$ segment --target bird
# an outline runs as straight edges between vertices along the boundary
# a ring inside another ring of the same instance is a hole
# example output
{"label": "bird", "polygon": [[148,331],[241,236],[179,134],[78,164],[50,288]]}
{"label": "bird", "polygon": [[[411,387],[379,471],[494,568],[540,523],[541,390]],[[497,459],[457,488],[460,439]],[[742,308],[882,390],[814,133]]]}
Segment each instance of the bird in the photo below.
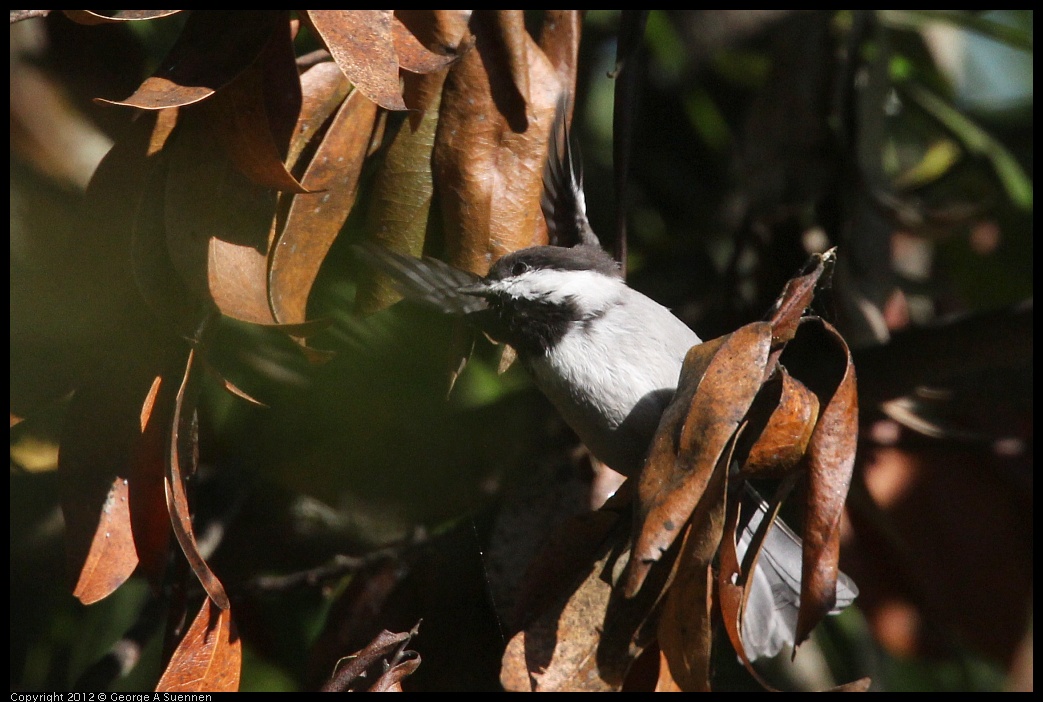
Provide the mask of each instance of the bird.
{"label": "bird", "polygon": [[[447,315],[462,318],[489,337],[513,347],[522,366],[594,457],[624,476],[636,476],[641,469],[660,420],[675,392],[686,353],[702,341],[696,333],[669,309],[627,285],[619,263],[603,249],[587,218],[582,174],[559,109],[560,138],[550,138],[541,206],[553,241],[575,242],[573,246],[542,245],[520,249],[500,257],[483,277],[435,258],[406,256],[369,241],[354,245],[356,254],[366,265],[387,275],[396,290],[406,298]],[[748,660],[773,657],[794,643],[801,582],[802,540],[778,517],[768,532],[752,578],[741,632]],[[740,533],[736,550],[741,560],[769,507],[751,487],[743,493],[744,513],[752,515]],[[838,577],[834,615],[850,605],[858,594],[857,585],[842,571]]]}

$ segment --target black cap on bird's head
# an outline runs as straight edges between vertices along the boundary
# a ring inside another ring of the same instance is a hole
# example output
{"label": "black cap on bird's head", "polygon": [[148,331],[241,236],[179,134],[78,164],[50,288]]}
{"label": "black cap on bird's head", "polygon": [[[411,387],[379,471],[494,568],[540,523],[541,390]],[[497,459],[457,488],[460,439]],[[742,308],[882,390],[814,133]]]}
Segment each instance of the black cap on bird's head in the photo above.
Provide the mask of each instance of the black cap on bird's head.
{"label": "black cap on bird's head", "polygon": [[611,277],[622,278],[618,263],[606,252],[598,246],[581,245],[569,248],[554,246],[538,246],[519,250],[503,256],[491,268],[486,280],[504,280],[511,277],[515,277],[530,271],[549,269],[557,270],[592,271]]}

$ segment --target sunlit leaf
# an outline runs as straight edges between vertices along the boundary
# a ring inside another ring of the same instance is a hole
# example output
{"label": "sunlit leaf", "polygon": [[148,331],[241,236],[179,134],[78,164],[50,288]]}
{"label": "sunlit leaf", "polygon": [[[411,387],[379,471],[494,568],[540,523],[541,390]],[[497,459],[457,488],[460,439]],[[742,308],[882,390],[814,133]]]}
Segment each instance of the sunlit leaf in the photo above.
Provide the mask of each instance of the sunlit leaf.
{"label": "sunlit leaf", "polygon": [[362,93],[356,90],[344,101],[302,177],[304,184],[313,193],[296,195],[291,204],[283,230],[272,249],[269,276],[271,305],[277,320],[286,323],[305,322],[307,301],[313,284],[328,251],[354,205],[359,179],[373,131],[377,107]]}
{"label": "sunlit leaf", "polygon": [[1032,208],[1033,198],[1032,181],[1010,151],[998,140],[973,121],[959,112],[956,108],[913,80],[901,82],[898,87],[902,94],[917,104],[934,117],[953,134],[969,152],[983,156],[991,162],[1012,203],[1023,210]]}
{"label": "sunlit leaf", "polygon": [[[819,399],[804,384],[792,378],[785,368],[779,367],[775,377],[766,383],[750,412],[751,424],[746,434],[755,440],[741,467],[742,474],[747,477],[782,478],[797,465],[804,456],[818,419]],[[763,423],[759,421],[761,412],[770,413]]]}
{"label": "sunlit leaf", "polygon": [[674,399],[664,413],[639,480],[635,542],[626,591],[631,596],[637,593],[648,570],[674,542],[706,491],[719,460],[746,414],[761,386],[771,340],[771,327],[766,322],[748,324],[731,334],[694,347],[688,352]]}
{"label": "sunlit leaf", "polygon": [[824,253],[813,255],[802,271],[787,282],[766,318],[772,325],[772,343],[774,348],[791,340],[805,312],[810,306],[816,289],[824,275],[830,276],[835,262],[835,248]]}
{"label": "sunlit leaf", "polygon": [[167,665],[156,687],[156,692],[175,693],[206,692],[237,692],[239,687],[242,658],[242,645],[232,618],[230,610],[220,608],[207,598]]}
{"label": "sunlit leaf", "polygon": [[920,162],[896,176],[894,180],[894,185],[897,189],[906,191],[924,186],[934,182],[946,175],[959,161],[962,155],[962,151],[954,141],[947,139],[940,139],[929,145]]}
{"label": "sunlit leaf", "polygon": [[322,40],[338,65],[355,87],[380,106],[390,110],[404,110],[399,80],[399,63],[396,51],[393,30],[393,14],[391,10],[310,10],[301,16],[314,27],[317,36]]}
{"label": "sunlit leaf", "polygon": [[[570,96],[575,94],[582,25],[584,10],[546,10],[538,41],[540,47],[558,74],[559,81]],[[571,123],[571,113],[566,118],[567,123]]]}
{"label": "sunlit leaf", "polygon": [[171,530],[169,518],[166,512],[164,492],[165,440],[172,421],[176,383],[171,374],[176,365],[172,363],[162,374],[155,377],[140,413],[140,439],[136,442],[131,458],[129,492],[130,516],[134,540],[141,570],[155,588],[160,587],[169,559],[168,547]]}
{"label": "sunlit leaf", "polygon": [[323,61],[313,66],[300,75],[302,102],[296,126],[293,131],[286,160],[287,168],[293,169],[297,163],[302,151],[308,146],[315,135],[338,109],[351,90],[350,83],[333,61]]}
{"label": "sunlit leaf", "polygon": [[444,90],[434,152],[434,169],[445,223],[449,261],[456,266],[482,275],[487,272],[492,262],[509,251],[546,242],[546,232],[539,204],[543,188],[542,176],[548,141],[561,91],[554,68],[528,34],[519,40],[525,47],[530,102],[522,102],[512,66],[507,60],[503,37],[504,29],[495,13],[480,10],[473,13],[471,27],[476,39],[475,48],[467,52],[451,69]]}
{"label": "sunlit leaf", "polygon": [[270,190],[252,183],[236,168],[214,136],[205,113],[185,111],[167,149],[169,153],[165,215],[170,259],[191,292],[202,299],[212,299],[223,314],[247,321],[268,325],[277,322],[269,308],[267,292],[267,255],[270,233],[274,226],[275,194]]}
{"label": "sunlit leaf", "polygon": [[533,60],[529,55],[530,47],[534,46],[528,34],[524,21],[524,12],[520,10],[496,10],[496,20],[490,27],[496,31],[499,41],[491,45],[502,52],[502,56],[506,61],[512,80],[513,87],[517,92],[523,102],[527,104],[531,102],[529,83],[530,77],[530,65]]}
{"label": "sunlit leaf", "polygon": [[59,453],[62,505],[66,528],[66,553],[71,574],[75,582],[73,594],[87,605],[106,597],[127,579],[139,563],[138,548],[146,549],[147,560],[162,558],[152,548],[163,549],[153,537],[157,532],[150,527],[142,532],[140,543],[136,544],[132,520],[131,498],[137,499],[140,509],[153,502],[147,483],[131,487],[130,480],[137,477],[136,464],[147,455],[153,429],[141,420],[151,408],[154,382],[163,369],[163,349],[149,345],[156,340],[148,336],[148,342],[136,344],[118,357],[109,360],[78,389],[67,412]]}
{"label": "sunlit leaf", "polygon": [[421,42],[399,18],[395,17],[392,24],[393,39],[398,61],[401,68],[412,73],[425,74],[441,71],[458,58],[454,55],[444,55],[435,53],[424,46]]}
{"label": "sunlit leaf", "polygon": [[194,349],[188,357],[176,398],[172,420],[172,426],[167,445],[166,476],[165,486],[167,509],[175,535],[190,566],[209,597],[217,607],[227,611],[230,604],[223,586],[211,570],[199,551],[192,525],[191,511],[184,485],[186,466],[194,471],[194,456],[185,456],[186,450],[195,453],[198,439],[194,427],[195,404],[198,398],[198,380],[194,371],[195,353]]}

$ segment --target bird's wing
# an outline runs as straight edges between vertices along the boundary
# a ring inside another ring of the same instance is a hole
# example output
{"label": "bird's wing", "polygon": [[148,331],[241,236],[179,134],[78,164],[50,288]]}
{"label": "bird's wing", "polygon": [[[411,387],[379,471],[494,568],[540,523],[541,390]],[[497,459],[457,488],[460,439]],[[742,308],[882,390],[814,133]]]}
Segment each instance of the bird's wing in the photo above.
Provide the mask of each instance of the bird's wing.
{"label": "bird's wing", "polygon": [[482,280],[479,276],[457,268],[437,259],[426,257],[419,259],[400,254],[380,245],[370,242],[363,242],[353,246],[354,253],[370,267],[387,275],[391,280],[396,290],[405,297],[448,314],[465,315],[485,309],[488,303],[482,297],[462,292],[462,288],[471,287]]}

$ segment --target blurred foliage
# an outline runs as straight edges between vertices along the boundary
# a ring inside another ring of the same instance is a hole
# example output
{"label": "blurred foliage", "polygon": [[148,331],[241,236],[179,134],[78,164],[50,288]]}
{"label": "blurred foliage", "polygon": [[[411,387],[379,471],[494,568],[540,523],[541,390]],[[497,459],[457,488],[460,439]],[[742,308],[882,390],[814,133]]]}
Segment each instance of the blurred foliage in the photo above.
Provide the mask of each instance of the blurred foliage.
{"label": "blurred foliage", "polygon": [[[813,690],[868,675],[878,690],[1031,689],[1032,595],[1032,11],[651,11],[640,51],[630,57],[639,90],[623,97],[632,112],[627,195],[614,192],[614,79],[619,12],[589,11],[578,50],[573,135],[581,147],[591,224],[611,250],[617,207],[626,212],[629,284],[671,308],[707,340],[760,317],[810,253],[840,247],[832,303],[825,310],[853,349],[862,393],[860,446],[841,561],[863,592],[857,606],[821,629],[797,658],[809,662],[785,684]],[[188,484],[199,548],[233,596],[245,653],[240,690],[317,689],[340,656],[359,650],[381,629],[408,631],[423,618],[414,646],[424,661],[404,683],[408,689],[498,690],[500,657],[506,644],[502,618],[525,560],[552,525],[585,508],[592,478],[573,437],[518,367],[498,375],[499,350],[479,339],[470,362],[448,392],[463,342],[454,324],[404,302],[362,318],[353,311],[363,278],[349,246],[373,230],[384,145],[359,171],[356,202],[329,248],[316,257],[305,318],[326,324],[304,344],[275,328],[226,314],[208,331],[209,366],[199,389],[199,470]],[[168,657],[167,617],[194,616],[201,592],[174,551],[157,591],[135,576],[102,602],[86,606],[71,597],[64,564],[56,455],[71,394],[100,362],[127,370],[152,347],[127,340],[142,319],[124,310],[135,287],[111,230],[140,211],[84,211],[88,182],[103,154],[135,128],[130,109],[92,100],[123,101],[160,67],[186,25],[186,15],[88,27],[57,12],[11,24],[11,690],[152,689]],[[467,258],[445,232],[444,173],[435,171],[421,249]],[[123,669],[106,677],[100,661],[127,637],[140,645]],[[733,656],[721,656],[719,688],[755,688]],[[177,311],[197,292],[188,281],[184,290],[150,290]],[[313,27],[302,26],[292,48],[298,58],[320,48]],[[193,206],[226,208],[204,187]],[[174,326],[155,334],[183,341],[194,329]],[[266,405],[261,407],[226,392],[225,380]]]}

